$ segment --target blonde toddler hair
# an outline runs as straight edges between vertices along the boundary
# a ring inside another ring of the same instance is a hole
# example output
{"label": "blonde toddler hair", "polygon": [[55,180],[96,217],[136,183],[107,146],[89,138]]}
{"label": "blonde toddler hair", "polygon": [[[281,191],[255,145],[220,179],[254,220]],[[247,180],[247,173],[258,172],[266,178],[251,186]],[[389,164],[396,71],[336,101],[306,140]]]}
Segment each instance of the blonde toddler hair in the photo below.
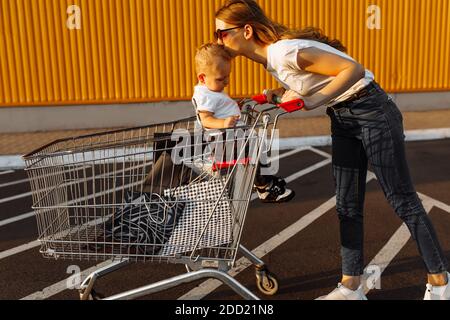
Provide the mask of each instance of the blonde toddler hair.
{"label": "blonde toddler hair", "polygon": [[229,62],[232,60],[232,56],[230,54],[223,45],[213,43],[209,43],[203,45],[197,49],[195,60],[196,72],[199,73],[204,72],[206,68],[212,66],[216,63],[218,58],[223,59],[223,61]]}

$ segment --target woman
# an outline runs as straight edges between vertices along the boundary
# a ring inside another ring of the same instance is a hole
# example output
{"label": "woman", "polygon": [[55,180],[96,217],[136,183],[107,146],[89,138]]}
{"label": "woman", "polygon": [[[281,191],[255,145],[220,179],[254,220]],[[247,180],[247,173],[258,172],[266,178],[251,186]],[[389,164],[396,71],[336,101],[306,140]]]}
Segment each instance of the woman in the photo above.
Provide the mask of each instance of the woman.
{"label": "woman", "polygon": [[269,92],[267,97],[272,101],[273,95],[281,96],[283,102],[298,98],[304,99],[307,111],[325,105],[331,121],[332,137],[333,168],[337,197],[337,210],[340,222],[342,269],[342,281],[334,291],[320,299],[347,300],[366,300],[361,281],[363,270],[363,208],[368,161],[370,162],[387,199],[397,214],[407,225],[423,259],[428,272],[428,283],[424,299],[450,300],[450,288],[448,281],[447,263],[432,225],[412,184],[405,156],[402,116],[396,105],[374,80],[373,74],[345,53],[346,49],[339,40],[331,40],[312,27],[298,32],[270,20],[254,0],[229,0],[216,14],[216,38],[220,44],[224,44],[233,56],[244,56],[263,65],[283,87]]}

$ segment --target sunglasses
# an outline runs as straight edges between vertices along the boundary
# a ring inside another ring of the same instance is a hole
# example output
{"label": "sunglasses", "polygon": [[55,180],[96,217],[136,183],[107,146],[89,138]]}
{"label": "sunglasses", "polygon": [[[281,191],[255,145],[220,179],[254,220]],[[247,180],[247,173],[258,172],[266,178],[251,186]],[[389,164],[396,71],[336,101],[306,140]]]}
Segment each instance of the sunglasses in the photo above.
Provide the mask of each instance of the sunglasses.
{"label": "sunglasses", "polygon": [[229,31],[236,29],[242,28],[244,26],[237,26],[239,27],[234,27],[226,29],[218,29],[214,32],[214,36],[216,40],[222,40],[225,35],[226,37],[226,33]]}

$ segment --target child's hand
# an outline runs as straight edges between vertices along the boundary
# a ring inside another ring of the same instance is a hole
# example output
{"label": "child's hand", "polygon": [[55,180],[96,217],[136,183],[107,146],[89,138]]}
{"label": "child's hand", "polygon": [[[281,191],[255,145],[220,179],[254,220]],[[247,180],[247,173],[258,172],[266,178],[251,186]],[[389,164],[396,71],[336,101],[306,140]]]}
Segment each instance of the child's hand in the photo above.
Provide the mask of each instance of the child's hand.
{"label": "child's hand", "polygon": [[238,116],[233,116],[229,117],[224,120],[224,127],[226,128],[230,128],[234,127],[240,118],[239,114]]}

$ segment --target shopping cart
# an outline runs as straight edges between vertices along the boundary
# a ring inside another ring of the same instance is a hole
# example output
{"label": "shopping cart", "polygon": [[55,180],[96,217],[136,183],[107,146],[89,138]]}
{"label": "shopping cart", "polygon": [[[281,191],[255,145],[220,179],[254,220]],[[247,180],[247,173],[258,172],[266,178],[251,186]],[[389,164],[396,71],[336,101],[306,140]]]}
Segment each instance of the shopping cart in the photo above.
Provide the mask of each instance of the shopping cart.
{"label": "shopping cart", "polygon": [[[228,274],[239,252],[256,266],[256,285],[263,294],[272,295],[278,291],[278,280],[267,269],[264,262],[240,244],[242,232],[252,192],[253,183],[261,155],[269,152],[273,139],[272,131],[281,115],[303,108],[302,102],[297,101],[293,110],[277,112],[275,119],[269,111],[279,109],[275,105],[258,111],[261,99],[243,101],[243,121],[247,124],[233,131],[221,130],[222,134],[214,134],[214,141],[209,141],[205,131],[199,128],[195,117],[167,123],[112,131],[57,140],[24,156],[32,191],[33,205],[36,214],[41,253],[45,258],[74,260],[111,261],[108,265],[93,272],[81,283],[80,296],[82,300],[104,298],[95,292],[94,285],[98,278],[119,269],[133,261],[185,264],[188,273],[133,290],[114,295],[106,299],[133,299],[177,286],[184,283],[206,278],[216,278],[247,300],[259,298]],[[266,136],[271,136],[269,144]]]}

